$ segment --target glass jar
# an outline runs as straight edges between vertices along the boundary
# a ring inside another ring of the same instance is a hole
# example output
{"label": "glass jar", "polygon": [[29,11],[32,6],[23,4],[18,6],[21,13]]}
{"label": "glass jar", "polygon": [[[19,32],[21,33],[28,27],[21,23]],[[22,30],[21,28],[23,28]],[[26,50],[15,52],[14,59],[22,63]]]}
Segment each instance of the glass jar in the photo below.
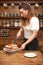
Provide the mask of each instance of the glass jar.
{"label": "glass jar", "polygon": [[7,28],[8,27],[10,26],[10,22],[8,20],[6,23]]}
{"label": "glass jar", "polygon": [[23,26],[22,25],[21,20],[18,24],[19,27]]}
{"label": "glass jar", "polygon": [[13,27],[14,25],[14,23],[12,19],[10,22],[10,26]]}
{"label": "glass jar", "polygon": [[14,8],[15,4],[13,3],[11,3],[12,8]]}
{"label": "glass jar", "polygon": [[6,9],[8,5],[7,4],[7,3],[4,3],[3,5]]}
{"label": "glass jar", "polygon": [[14,25],[16,28],[18,26],[18,22],[19,21],[15,20]]}

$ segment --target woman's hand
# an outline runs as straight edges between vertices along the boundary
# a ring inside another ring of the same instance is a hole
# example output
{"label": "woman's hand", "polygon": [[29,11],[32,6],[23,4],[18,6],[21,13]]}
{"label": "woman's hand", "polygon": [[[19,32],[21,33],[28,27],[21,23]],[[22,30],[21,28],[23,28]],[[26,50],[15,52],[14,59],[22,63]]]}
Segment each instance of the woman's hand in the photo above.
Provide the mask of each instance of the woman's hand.
{"label": "woman's hand", "polygon": [[26,45],[25,43],[21,45],[20,50],[21,50],[25,49]]}

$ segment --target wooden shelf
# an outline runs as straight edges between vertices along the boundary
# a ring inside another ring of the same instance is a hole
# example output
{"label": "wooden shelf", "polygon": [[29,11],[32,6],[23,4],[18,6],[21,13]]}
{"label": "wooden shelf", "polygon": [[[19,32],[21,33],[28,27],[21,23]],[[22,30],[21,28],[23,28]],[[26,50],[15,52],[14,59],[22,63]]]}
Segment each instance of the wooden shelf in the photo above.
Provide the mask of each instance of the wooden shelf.
{"label": "wooden shelf", "polygon": [[40,30],[43,30],[43,27],[40,27]]}
{"label": "wooden shelf", "polygon": [[22,17],[0,17],[0,19],[20,19]]}
{"label": "wooden shelf", "polygon": [[39,16],[37,17],[43,19],[43,16]]}
{"label": "wooden shelf", "polygon": [[[12,39],[16,39],[16,37],[10,37],[12,36],[8,37],[3,37],[5,36],[1,37],[0,35],[0,38],[5,38]],[[21,37],[17,40],[21,39],[25,39],[22,37]]]}
{"label": "wooden shelf", "polygon": [[16,27],[0,27],[0,29],[19,29],[21,27],[18,26]]}
{"label": "wooden shelf", "polygon": [[[11,16],[7,17],[1,17],[0,15],[0,19],[21,19],[21,17],[17,17],[13,16],[15,17],[9,17]],[[38,18],[42,18],[43,20],[43,16],[38,16]]]}
{"label": "wooden shelf", "polygon": [[26,2],[27,1],[32,3],[32,4],[37,2],[40,3],[38,4],[43,3],[43,1],[41,0],[42,1],[38,0],[21,0],[23,1],[20,0],[15,0],[17,1],[13,0],[2,0],[4,1],[0,1],[0,4],[6,3],[9,4],[13,2],[15,3],[13,4],[17,4],[18,6],[19,2],[24,2],[25,1]]}

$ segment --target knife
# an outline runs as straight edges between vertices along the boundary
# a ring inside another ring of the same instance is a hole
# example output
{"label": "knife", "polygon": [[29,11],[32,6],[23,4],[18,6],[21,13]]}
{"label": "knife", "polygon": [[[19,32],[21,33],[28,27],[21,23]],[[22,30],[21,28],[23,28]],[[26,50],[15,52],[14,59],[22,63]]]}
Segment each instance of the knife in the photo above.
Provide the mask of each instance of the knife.
{"label": "knife", "polygon": [[13,42],[13,44],[17,43],[18,39],[17,37]]}

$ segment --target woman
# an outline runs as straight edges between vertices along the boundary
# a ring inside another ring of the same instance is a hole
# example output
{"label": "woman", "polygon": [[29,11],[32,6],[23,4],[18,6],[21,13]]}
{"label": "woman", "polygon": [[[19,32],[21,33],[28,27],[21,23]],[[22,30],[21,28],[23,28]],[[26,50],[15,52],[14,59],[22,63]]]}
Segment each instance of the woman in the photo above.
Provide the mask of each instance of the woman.
{"label": "woman", "polygon": [[24,49],[27,50],[37,50],[38,48],[38,43],[37,36],[39,29],[39,21],[37,17],[35,15],[34,17],[32,13],[29,5],[25,3],[21,3],[19,6],[19,10],[22,18],[22,23],[23,23],[20,29],[17,34],[17,38],[20,38],[22,32],[24,32],[24,43],[21,45],[20,50]]}

